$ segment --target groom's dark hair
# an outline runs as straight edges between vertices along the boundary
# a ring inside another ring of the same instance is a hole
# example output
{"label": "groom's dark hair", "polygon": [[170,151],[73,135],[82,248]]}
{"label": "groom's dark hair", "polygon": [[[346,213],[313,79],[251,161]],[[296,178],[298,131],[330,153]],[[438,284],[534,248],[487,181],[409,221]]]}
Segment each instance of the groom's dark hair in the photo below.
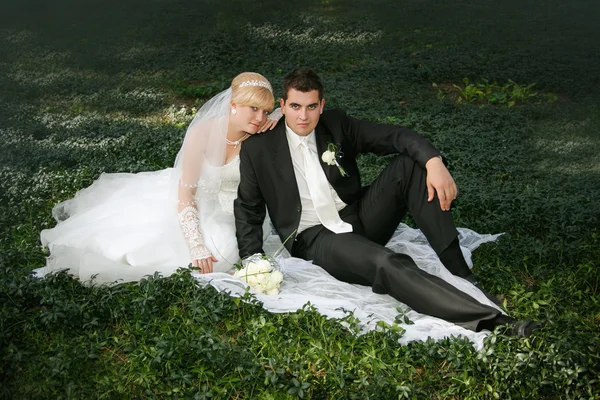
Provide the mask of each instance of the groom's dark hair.
{"label": "groom's dark hair", "polygon": [[286,101],[290,88],[305,93],[313,90],[317,90],[319,95],[319,100],[323,100],[323,85],[319,77],[314,70],[304,67],[298,68],[288,73],[283,80],[283,100]]}

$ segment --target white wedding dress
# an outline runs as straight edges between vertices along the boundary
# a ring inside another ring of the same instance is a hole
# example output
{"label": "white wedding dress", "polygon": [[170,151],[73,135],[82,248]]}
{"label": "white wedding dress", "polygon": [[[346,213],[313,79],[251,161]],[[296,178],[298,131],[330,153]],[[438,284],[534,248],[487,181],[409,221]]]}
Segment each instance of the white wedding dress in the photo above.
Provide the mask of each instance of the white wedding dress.
{"label": "white wedding dress", "polygon": [[[91,186],[78,192],[74,198],[57,205],[52,213],[58,222],[55,228],[42,231],[41,242],[51,250],[46,266],[35,271],[39,276],[65,268],[83,282],[96,284],[135,281],[158,272],[166,276],[190,264],[190,254],[177,217],[177,206],[171,194],[173,168],[159,171],[134,174],[104,174]],[[390,296],[373,293],[370,287],[346,283],[336,280],[320,267],[284,253],[279,259],[284,277],[279,296],[255,295],[270,312],[294,312],[309,302],[322,314],[332,318],[341,318],[351,311],[361,322],[363,331],[377,329],[377,321],[393,324],[400,309],[414,324],[400,324],[406,331],[400,343],[430,338],[437,339],[452,336],[463,336],[472,341],[476,348],[482,348],[486,332],[475,333],[443,320],[414,312]],[[233,212],[233,201],[236,197],[239,180],[239,156],[208,176],[220,176],[220,189],[215,193],[206,193],[202,188],[212,186],[200,180],[196,197],[205,244],[219,261],[214,266],[214,274],[195,275],[201,285],[209,284],[221,291],[227,291],[233,296],[242,296],[247,288],[245,283],[227,273],[239,259]],[[468,282],[449,273],[441,263],[421,232],[402,224],[395,233],[387,246],[396,251],[410,255],[422,269],[440,277],[481,302],[495,307],[478,289]],[[471,264],[471,252],[482,243],[495,240],[499,235],[480,235],[467,229],[459,229],[461,245],[468,263]],[[269,222],[265,220],[265,251],[271,255],[282,245],[277,235],[271,235]]]}
{"label": "white wedding dress", "polygon": [[[181,267],[187,267],[191,261],[190,253],[177,216],[177,201],[171,196],[174,170],[170,168],[153,172],[104,174],[89,187],[80,191],[71,199],[54,206],[53,215],[58,222],[55,227],[41,232],[41,244],[48,247],[51,253],[45,268],[35,271],[40,275],[62,269],[69,269],[69,273],[86,282],[92,279],[95,284],[136,281],[158,272],[167,277]],[[239,155],[230,162],[215,168],[206,163],[205,167],[215,170],[203,176],[199,182],[195,200],[198,206],[202,232],[206,246],[219,261],[213,265],[215,272],[228,272],[239,260],[233,212],[233,201],[236,197],[239,180]],[[207,182],[203,182],[205,176],[220,177],[219,191],[202,191],[202,187],[213,187]],[[269,221],[265,221],[266,238],[270,233]]]}

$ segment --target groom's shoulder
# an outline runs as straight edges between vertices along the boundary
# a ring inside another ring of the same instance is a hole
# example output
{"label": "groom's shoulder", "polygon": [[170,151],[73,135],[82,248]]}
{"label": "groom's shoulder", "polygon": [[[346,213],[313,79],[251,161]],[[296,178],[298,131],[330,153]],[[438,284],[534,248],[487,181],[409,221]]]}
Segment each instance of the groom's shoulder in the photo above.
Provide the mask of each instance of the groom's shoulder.
{"label": "groom's shoulder", "polygon": [[340,109],[329,109],[324,111],[321,115],[321,119],[327,121],[334,121],[346,118],[347,116],[346,112],[344,110]]}
{"label": "groom's shoulder", "polygon": [[259,149],[269,142],[270,144],[277,135],[285,134],[285,123],[283,123],[283,117],[276,126],[272,130],[268,130],[262,133],[254,134],[250,137],[244,142],[244,146],[249,150]]}
{"label": "groom's shoulder", "polygon": [[343,128],[347,125],[348,119],[347,113],[341,109],[329,109],[331,110],[326,110],[321,114],[319,122],[331,131],[345,130]]}

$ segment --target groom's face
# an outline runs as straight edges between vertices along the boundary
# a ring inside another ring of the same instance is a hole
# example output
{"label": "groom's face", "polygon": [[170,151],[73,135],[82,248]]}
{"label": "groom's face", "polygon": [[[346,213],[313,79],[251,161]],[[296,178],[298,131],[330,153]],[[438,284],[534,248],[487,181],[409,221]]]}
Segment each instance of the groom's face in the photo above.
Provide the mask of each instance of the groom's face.
{"label": "groom's face", "polygon": [[287,125],[297,134],[301,136],[305,136],[311,133],[315,128],[323,111],[325,100],[319,100],[319,94],[317,90],[313,90],[308,92],[302,92],[294,89],[290,89],[287,94],[287,100],[280,99],[280,106],[285,117]]}

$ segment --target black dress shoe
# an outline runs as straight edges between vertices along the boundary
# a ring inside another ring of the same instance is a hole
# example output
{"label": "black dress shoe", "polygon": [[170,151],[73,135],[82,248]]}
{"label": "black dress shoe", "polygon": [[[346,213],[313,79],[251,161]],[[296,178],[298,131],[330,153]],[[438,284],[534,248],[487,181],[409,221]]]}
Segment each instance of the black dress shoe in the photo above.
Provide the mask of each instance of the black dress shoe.
{"label": "black dress shoe", "polygon": [[528,320],[521,320],[509,325],[510,327],[509,331],[506,333],[512,336],[523,337],[527,338],[531,336],[534,331],[542,327],[543,325],[542,323]]}
{"label": "black dress shoe", "polygon": [[534,331],[543,326],[543,323],[527,320],[516,320],[508,315],[498,314],[497,316],[489,320],[483,320],[478,324],[477,331],[480,331],[484,329],[493,331],[497,328],[501,328],[499,333],[510,336],[523,337],[530,337]]}

